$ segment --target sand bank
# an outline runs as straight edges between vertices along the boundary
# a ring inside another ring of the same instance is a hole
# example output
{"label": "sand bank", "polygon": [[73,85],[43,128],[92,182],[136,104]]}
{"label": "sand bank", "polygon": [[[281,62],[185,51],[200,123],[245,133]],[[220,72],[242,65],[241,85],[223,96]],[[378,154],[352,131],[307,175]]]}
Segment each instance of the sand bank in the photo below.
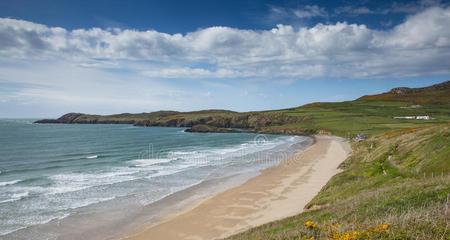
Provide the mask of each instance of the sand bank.
{"label": "sand bank", "polygon": [[184,211],[169,217],[159,223],[140,229],[134,234],[123,239],[167,240],[174,239],[213,239],[222,238],[268,222],[294,215],[302,212],[306,204],[314,197],[333,175],[337,173],[339,164],[347,158],[351,151],[348,143],[341,138],[325,136],[316,136],[316,143],[305,150],[294,155],[277,166],[263,170],[261,174],[239,186],[225,191],[203,200],[197,203]]}

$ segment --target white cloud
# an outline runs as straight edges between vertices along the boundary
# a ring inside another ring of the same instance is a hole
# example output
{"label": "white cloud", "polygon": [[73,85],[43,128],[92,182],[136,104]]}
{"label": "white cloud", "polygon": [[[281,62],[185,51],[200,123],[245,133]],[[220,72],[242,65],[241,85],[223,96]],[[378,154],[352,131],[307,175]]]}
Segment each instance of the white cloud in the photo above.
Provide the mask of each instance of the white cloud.
{"label": "white cloud", "polygon": [[446,48],[450,47],[450,31],[449,27],[450,19],[450,7],[445,10],[437,7],[433,7],[419,14],[408,18],[406,22],[395,27],[391,33],[385,39],[385,44],[390,47],[405,50],[419,50],[423,49],[434,50],[440,50],[440,48]]}
{"label": "white cloud", "polygon": [[[424,76],[450,73],[450,27],[450,8],[433,7],[408,18],[403,23],[385,31],[373,30],[364,25],[341,22],[333,24],[318,24],[312,27],[295,28],[287,25],[278,25],[272,29],[263,31],[238,29],[226,27],[212,27],[185,34],[167,34],[152,30],[140,31],[129,29],[80,29],[72,31],[14,19],[0,19],[0,59],[2,63],[0,78],[23,84],[39,84],[45,87],[29,87],[18,92],[22,98],[55,98],[67,102],[81,102],[85,99],[103,103],[110,102],[127,104],[132,100],[148,106],[156,106],[163,102],[172,106],[182,106],[185,97],[192,98],[195,94],[185,95],[170,82],[178,80],[200,81],[215,85],[225,85],[227,80],[276,82],[281,84],[290,83],[298,79],[331,78],[362,78]],[[131,73],[126,76],[116,75],[114,71]],[[121,95],[134,97],[132,99],[116,97]],[[35,64],[41,60],[46,64]]]}
{"label": "white cloud", "polygon": [[287,8],[276,6],[269,6],[269,19],[276,22],[277,21],[285,19],[307,19],[314,18],[327,17],[328,13],[326,9],[317,5],[305,5],[305,6],[298,8]]}
{"label": "white cloud", "polygon": [[[155,78],[236,78],[243,77],[276,79],[283,78],[345,77],[404,76],[448,72],[450,63],[442,63],[442,59],[449,57],[450,39],[450,30],[448,26],[450,19],[450,8],[433,7],[408,18],[405,22],[390,30],[382,31],[370,29],[364,25],[341,22],[333,24],[319,24],[313,27],[296,29],[286,25],[280,25],[270,30],[259,31],[238,29],[226,27],[212,27],[185,34],[167,34],[152,30],[140,31],[129,29],[79,29],[71,31],[25,21],[4,18],[0,20],[0,59],[15,59],[23,61],[30,59],[63,60],[85,68],[127,68],[141,73],[145,76]],[[317,7],[309,7],[312,12],[319,11]]]}
{"label": "white cloud", "polygon": [[387,30],[375,30],[364,25],[344,22],[330,23],[298,28],[287,25],[279,25],[269,30],[249,30],[226,27],[211,27],[184,34],[167,34],[153,30],[141,31],[130,29],[102,29],[98,28],[69,30],[16,19],[0,18],[0,115],[7,112],[22,116],[23,109],[37,115],[43,111],[56,116],[68,111],[78,111],[95,113],[136,112],[164,109],[189,110],[220,107],[241,110],[276,108],[273,99],[261,100],[267,92],[281,86],[289,88],[290,84],[300,79],[333,78],[401,78],[415,76],[450,75],[450,8],[440,6],[427,9],[409,17],[402,23]]}
{"label": "white cloud", "polygon": [[316,5],[307,5],[302,8],[296,9],[294,11],[295,16],[299,18],[304,18],[321,17],[325,17],[328,15],[327,11],[323,8]]}

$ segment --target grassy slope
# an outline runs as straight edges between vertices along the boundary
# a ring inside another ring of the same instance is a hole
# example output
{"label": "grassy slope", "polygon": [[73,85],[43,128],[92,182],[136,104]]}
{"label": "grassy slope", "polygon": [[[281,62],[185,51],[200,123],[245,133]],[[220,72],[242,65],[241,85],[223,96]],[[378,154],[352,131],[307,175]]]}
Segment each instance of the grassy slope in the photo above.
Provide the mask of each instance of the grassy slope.
{"label": "grassy slope", "polygon": [[418,88],[407,88],[403,87],[399,88],[395,88],[388,92],[380,94],[363,96],[358,100],[385,100],[396,101],[411,102],[415,104],[436,104],[448,101],[448,91],[450,83],[449,81],[433,85],[428,87]]}
{"label": "grassy slope", "polygon": [[[313,236],[323,239],[450,239],[449,221],[450,211],[446,213],[446,208],[450,208],[448,201],[450,189],[450,101],[449,82],[421,89],[402,89],[371,96],[365,96],[357,100],[338,103],[316,103],[282,111],[289,115],[306,117],[303,122],[281,126],[274,126],[267,129],[275,132],[288,128],[296,129],[301,128],[315,129],[341,136],[350,136],[361,131],[371,137],[365,141],[352,143],[353,154],[341,166],[343,171],[332,178],[316,197],[307,206],[308,211],[295,216],[258,227],[229,238],[232,239],[308,239]],[[401,120],[392,118],[396,116],[416,116],[429,115],[435,119],[429,121],[417,120]],[[376,227],[385,222],[391,228],[387,231],[380,231]],[[313,229],[305,227],[306,220],[312,220],[318,226]],[[410,106],[418,104],[422,106],[414,108]]]}
{"label": "grassy slope", "polygon": [[[296,108],[284,110],[281,111],[291,116],[300,116],[305,117],[304,121],[292,124],[271,127],[265,130],[276,132],[282,129],[315,129],[331,133],[335,135],[344,136],[352,135],[361,132],[371,135],[394,129],[415,127],[419,125],[427,125],[437,123],[444,123],[450,121],[449,108],[450,110],[450,102],[447,104],[435,104],[423,105],[419,108],[407,108],[412,104],[411,102],[383,101],[373,100],[375,101],[358,100],[353,101],[334,103],[315,103]],[[392,118],[395,116],[410,116],[413,115],[429,115],[436,119],[428,121],[414,120],[402,120]]]}
{"label": "grassy slope", "polygon": [[[449,215],[445,213],[447,197],[450,193],[450,124],[436,124],[432,126],[423,126],[414,128],[393,130],[372,137],[366,141],[352,143],[354,154],[343,163],[343,172],[333,177],[330,181],[314,199],[308,205],[309,211],[292,217],[258,227],[232,237],[229,239],[306,239],[312,236],[314,231],[306,228],[303,223],[308,220],[313,220],[319,227],[315,229],[316,237],[327,239],[334,233],[336,239],[450,239],[449,220]],[[390,229],[384,233],[368,230],[385,222],[390,225]]]}

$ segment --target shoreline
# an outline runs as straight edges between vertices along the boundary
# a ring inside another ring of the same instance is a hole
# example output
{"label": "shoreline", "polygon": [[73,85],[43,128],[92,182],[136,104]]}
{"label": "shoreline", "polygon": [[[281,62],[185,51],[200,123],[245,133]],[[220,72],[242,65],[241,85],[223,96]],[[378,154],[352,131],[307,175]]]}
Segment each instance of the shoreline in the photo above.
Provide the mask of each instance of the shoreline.
{"label": "shoreline", "polygon": [[[201,171],[196,170],[181,176],[180,180],[163,176],[155,181],[155,185],[165,183],[180,182],[184,185],[187,181],[183,180],[185,176],[197,176],[200,180],[175,190],[157,199],[152,194],[152,182],[144,183],[137,181],[138,186],[127,184],[121,186],[140,187],[131,194],[116,197],[75,208],[68,214],[50,219],[49,221],[27,226],[21,229],[13,231],[5,235],[0,236],[1,239],[47,239],[51,236],[60,239],[117,239],[128,233],[133,233],[139,229],[161,221],[186,209],[201,200],[242,184],[248,180],[260,174],[261,170],[278,164],[301,149],[305,149],[312,144],[314,138],[306,137],[286,137],[280,140],[276,137],[273,145],[254,149],[251,143],[249,148],[234,144],[228,148],[235,156],[222,153],[223,147],[217,148],[220,158],[212,161],[220,162],[222,158],[230,158],[229,164],[218,164],[223,167],[211,169],[210,164],[195,169],[205,169]],[[205,156],[201,155],[198,160],[192,158],[195,162],[206,160]],[[246,147],[248,142],[255,140],[246,140],[242,142]],[[196,171],[203,175],[195,175]],[[180,130],[176,129],[177,135]],[[209,172],[206,176],[204,172]]]}
{"label": "shoreline", "polygon": [[131,240],[148,239],[214,239],[227,237],[259,225],[301,213],[306,205],[325,185],[331,177],[339,172],[338,167],[349,155],[351,150],[347,142],[341,137],[316,135],[314,139],[314,143],[302,151],[297,153],[275,166],[262,170],[260,174],[240,185],[198,200],[181,210],[166,216],[160,221],[137,229],[131,233],[127,233],[121,239]]}

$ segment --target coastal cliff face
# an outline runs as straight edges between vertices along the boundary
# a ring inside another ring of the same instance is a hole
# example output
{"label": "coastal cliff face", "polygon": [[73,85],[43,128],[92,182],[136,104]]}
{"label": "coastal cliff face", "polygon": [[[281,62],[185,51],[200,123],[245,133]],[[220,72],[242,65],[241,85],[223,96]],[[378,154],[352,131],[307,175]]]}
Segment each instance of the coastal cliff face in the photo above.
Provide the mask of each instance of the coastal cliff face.
{"label": "coastal cliff face", "polygon": [[67,114],[66,114],[57,119],[44,119],[36,121],[34,122],[37,123],[73,123],[74,120],[84,114],[78,113],[69,113]]}
{"label": "coastal cliff face", "polygon": [[105,116],[97,115],[92,115],[77,113],[69,113],[64,115],[57,119],[45,119],[34,122],[37,123],[51,123],[74,124],[132,124],[136,126],[186,127],[193,132],[229,132],[233,129],[241,129],[249,131],[256,131],[271,126],[275,126],[304,121],[304,117],[287,116],[287,114],[275,112],[261,113],[240,113],[222,110],[208,110],[210,111],[187,112],[162,111],[149,113],[135,114],[122,114]]}
{"label": "coastal cliff face", "polygon": [[217,128],[234,128],[247,129],[251,128],[256,129],[269,126],[280,125],[302,121],[302,118],[288,116],[285,114],[269,114],[253,113],[255,114],[238,113],[222,115],[218,114],[213,114],[209,116],[190,116],[189,113],[184,116],[176,115],[164,118],[151,119],[140,121],[136,121],[134,124],[138,126],[156,126],[179,127],[191,127],[197,125],[206,125]]}

